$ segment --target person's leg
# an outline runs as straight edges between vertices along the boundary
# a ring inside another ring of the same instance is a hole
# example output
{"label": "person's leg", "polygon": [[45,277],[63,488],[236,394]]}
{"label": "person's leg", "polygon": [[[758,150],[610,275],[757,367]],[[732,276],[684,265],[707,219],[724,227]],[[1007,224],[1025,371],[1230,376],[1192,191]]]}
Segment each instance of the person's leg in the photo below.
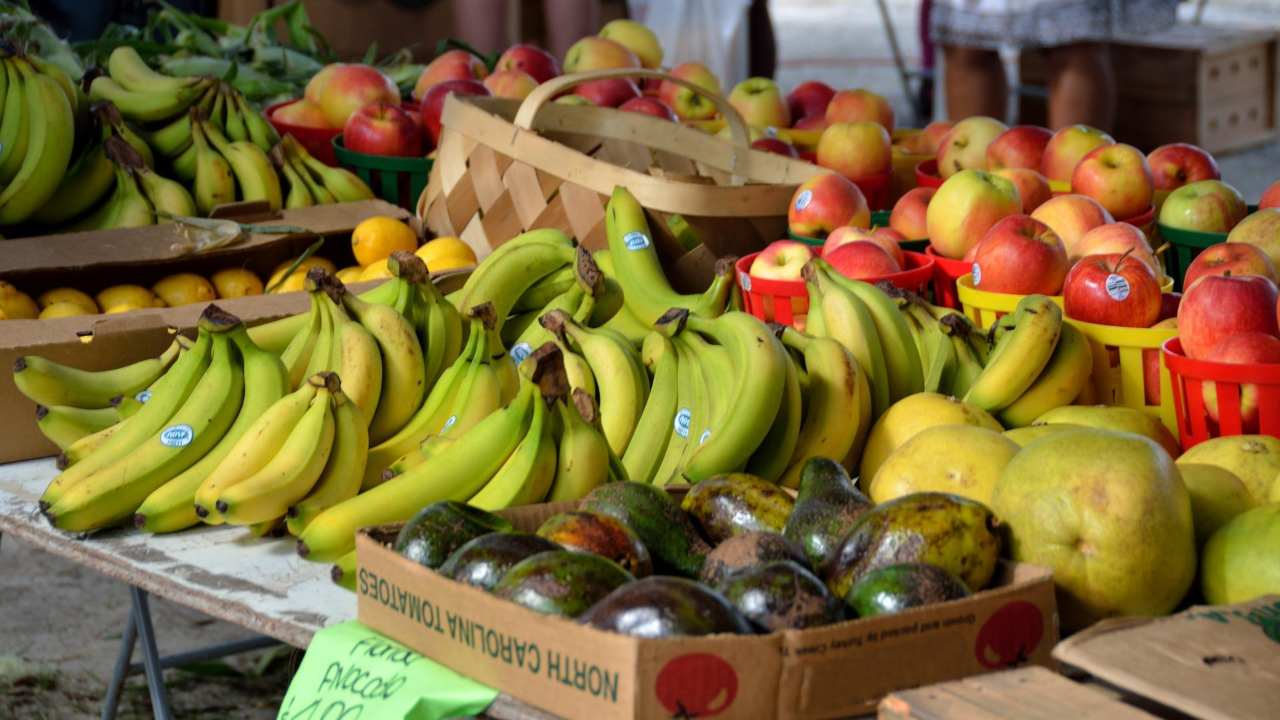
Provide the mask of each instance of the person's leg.
{"label": "person's leg", "polygon": [[578,40],[585,36],[594,34],[600,29],[601,21],[599,0],[543,0],[548,50],[558,58],[563,59],[569,48]]}
{"label": "person's leg", "polygon": [[1006,117],[1008,89],[1004,68],[998,53],[993,50],[944,46],[945,91],[948,115],[953,121],[976,115],[983,115],[1002,120]]}
{"label": "person's leg", "polygon": [[502,52],[508,45],[508,15],[510,0],[453,0],[453,7],[455,31],[459,38],[482,53]]}
{"label": "person's leg", "polygon": [[1110,130],[1114,121],[1116,88],[1108,47],[1099,43],[1081,43],[1048,49],[1050,75],[1049,86],[1049,125],[1052,130],[1073,124],[1081,123],[1105,130]]}

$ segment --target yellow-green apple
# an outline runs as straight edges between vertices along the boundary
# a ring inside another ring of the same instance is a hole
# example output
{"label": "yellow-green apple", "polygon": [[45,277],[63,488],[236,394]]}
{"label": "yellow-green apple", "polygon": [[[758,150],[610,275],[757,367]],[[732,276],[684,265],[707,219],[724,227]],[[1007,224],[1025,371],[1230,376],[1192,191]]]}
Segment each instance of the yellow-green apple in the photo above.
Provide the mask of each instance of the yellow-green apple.
{"label": "yellow-green apple", "polygon": [[476,80],[452,80],[437,84],[428,89],[421,102],[420,111],[423,125],[433,146],[438,145],[442,130],[441,121],[441,116],[446,98],[452,94],[465,95],[486,96],[490,94],[488,89],[480,82]]}
{"label": "yellow-green apple", "polygon": [[509,69],[507,70],[498,70],[484,79],[483,83],[493,96],[512,99],[524,99],[537,87],[538,83],[532,76],[521,70]]}
{"label": "yellow-green apple", "polygon": [[855,226],[842,226],[831,232],[823,245],[821,254],[826,257],[840,246],[854,242],[871,242],[877,244],[889,254],[899,266],[903,265],[905,258],[900,243],[904,238],[897,232],[889,228],[876,228],[871,230]]}
{"label": "yellow-green apple", "polygon": [[675,122],[676,118],[674,112],[657,98],[640,96],[632,98],[621,104],[618,109],[624,111],[647,114],[658,118]]}
{"label": "yellow-green apple", "polygon": [[1017,167],[1007,167],[991,171],[995,175],[1008,179],[1018,190],[1022,205],[1022,212],[1029,214],[1052,197],[1052,192],[1047,179],[1036,170]]}
{"label": "yellow-green apple", "polygon": [[794,158],[798,158],[799,154],[796,148],[789,143],[774,137],[762,137],[751,142],[750,148]]}
{"label": "yellow-green apple", "polygon": [[1069,257],[1081,256],[1075,249],[1076,244],[1088,231],[1098,226],[1115,222],[1111,214],[1096,201],[1084,195],[1068,194],[1053,197],[1043,203],[1031,213],[1032,217],[1050,226],[1064,242]]}
{"label": "yellow-green apple", "polygon": [[643,24],[630,19],[615,19],[605,24],[597,34],[601,37],[614,41],[630,50],[641,62],[645,68],[655,69],[661,66],[664,52],[659,40],[652,30]]}
{"label": "yellow-green apple", "polygon": [[819,81],[806,81],[796,86],[786,97],[789,112],[797,127],[800,120],[811,118],[824,118],[828,106],[836,91],[828,85]]}
{"label": "yellow-green apple", "polygon": [[1057,130],[1044,149],[1042,160],[1041,171],[1051,182],[1070,183],[1076,166],[1089,152],[1101,146],[1114,144],[1115,140],[1105,132],[1089,126],[1077,124]]}
{"label": "yellow-green apple", "polygon": [[936,191],[933,187],[917,187],[907,192],[894,204],[888,226],[910,240],[926,239],[928,235],[926,217],[929,204]]}
{"label": "yellow-green apple", "polygon": [[797,280],[801,277],[805,265],[814,258],[813,250],[805,243],[789,240],[779,240],[773,242],[758,254],[749,270],[749,274],[754,277],[778,280]]}
{"label": "yellow-green apple", "polygon": [[1158,321],[1161,310],[1161,289],[1157,276],[1146,263],[1129,253],[1086,256],[1072,266],[1063,283],[1064,312],[1070,318],[1103,325],[1148,328]]}
{"label": "yellow-green apple", "polygon": [[1122,221],[1098,226],[1087,232],[1070,247],[1068,254],[1068,262],[1074,264],[1084,257],[1094,255],[1128,253],[1148,264],[1156,275],[1158,280],[1163,280],[1164,273],[1162,267],[1154,254],[1145,234],[1134,225]]}
{"label": "yellow-green apple", "polygon": [[1258,205],[1259,209],[1264,209],[1280,207],[1280,179],[1270,185],[1261,195]]}
{"label": "yellow-green apple", "polygon": [[[677,116],[683,120],[697,120],[708,119],[715,116],[717,111],[713,103],[705,97],[696,93],[689,89],[673,82],[662,81],[657,96],[676,112]],[[712,92],[719,93],[721,88],[719,79],[705,65],[695,62],[686,62],[674,67],[669,74],[679,79],[687,81]]]}
{"label": "yellow-green apple", "polygon": [[[768,137],[765,133],[764,129],[753,126],[747,126],[748,142],[753,143]],[[726,125],[716,132],[716,136],[725,140],[732,141],[733,137],[730,127]]]}
{"label": "yellow-green apple", "polygon": [[320,107],[314,103],[305,99],[301,99],[275,109],[272,113],[272,119],[278,122],[301,127],[314,128],[329,128],[328,121]]}
{"label": "yellow-green apple", "polygon": [[563,64],[564,73],[578,73],[587,71],[620,68],[641,68],[640,60],[628,48],[613,40],[596,36],[589,36],[582,38],[572,45],[566,53]]}
{"label": "yellow-green apple", "polygon": [[573,93],[586,98],[596,105],[603,107],[618,107],[627,101],[641,96],[638,86],[632,80],[625,78],[607,78],[584,82],[574,87]]}
{"label": "yellow-green apple", "polygon": [[753,77],[742,81],[733,88],[728,97],[730,103],[750,126],[762,127],[790,127],[790,118],[787,106],[775,82],[769,78]]}
{"label": "yellow-green apple", "polygon": [[883,175],[891,171],[892,159],[889,134],[879,123],[863,121],[852,123],[836,123],[827,127],[820,137],[816,151],[818,164],[835,171],[855,181]]}
{"label": "yellow-green apple", "polygon": [[1267,254],[1275,265],[1280,269],[1280,208],[1268,208],[1257,211],[1241,220],[1231,231],[1226,241],[1230,243],[1246,243],[1257,247]]}
{"label": "yellow-green apple", "polygon": [[986,161],[986,151],[992,141],[1008,129],[1005,124],[993,118],[982,116],[972,116],[957,122],[940,142],[937,159],[940,176],[945,179],[965,169],[985,170],[987,166]]}
{"label": "yellow-green apple", "polygon": [[1193,359],[1214,359],[1212,351],[1225,338],[1239,333],[1256,332],[1273,335],[1278,333],[1276,311],[1278,293],[1276,284],[1267,278],[1255,275],[1239,276],[1211,276],[1202,278],[1184,291],[1177,317],[1180,337],[1184,351]]}
{"label": "yellow-green apple", "polygon": [[980,170],[962,170],[944,181],[929,202],[926,214],[927,235],[935,252],[946,258],[961,259],[979,242],[990,228],[1003,218],[1021,213],[1021,203],[1016,187],[1008,180]]}
{"label": "yellow-green apple", "polygon": [[554,55],[536,45],[522,43],[511,46],[500,56],[495,66],[495,71],[510,70],[520,70],[526,72],[539,83],[544,82],[559,75],[560,71],[559,64]]}
{"label": "yellow-green apple", "polygon": [[[464,80],[468,79],[483,80],[488,74],[486,66],[480,58],[465,50],[455,49],[441,54],[431,61],[423,70],[416,82],[412,92],[412,98],[420,101],[430,87],[448,80]],[[513,50],[522,46],[513,46]]]}
{"label": "yellow-green apple", "polygon": [[1097,148],[1089,153],[1077,164],[1071,178],[1072,192],[1086,195],[1096,200],[1117,219],[1133,218],[1151,209],[1154,191],[1151,170],[1143,153],[1131,145],[1120,143]]}
{"label": "yellow-green apple", "polygon": [[[1160,349],[1143,349],[1142,354],[1143,359],[1144,387],[1145,402],[1149,405],[1159,405],[1161,401],[1160,360]],[[1152,325],[1152,329],[1177,329],[1177,318],[1173,316],[1161,320]]]}
{"label": "yellow-green apple", "polygon": [[[1280,339],[1274,335],[1258,332],[1242,332],[1223,338],[1210,353],[1211,359],[1216,362],[1235,364],[1280,364]],[[1243,383],[1240,388],[1239,406],[1243,429],[1246,434],[1256,433],[1259,413],[1258,386],[1252,383]],[[1216,382],[1205,382],[1202,387],[1207,414],[1215,421],[1220,421]]]}
{"label": "yellow-green apple", "polygon": [[828,123],[869,121],[879,123],[887,132],[892,133],[894,129],[894,111],[885,98],[864,88],[837,91],[831,98],[825,109],[825,118]]}
{"label": "yellow-green apple", "polygon": [[788,214],[788,227],[792,233],[806,237],[822,238],[837,228],[848,225],[866,228],[870,223],[870,211],[864,195],[854,183],[841,175],[833,173],[825,173],[808,179],[796,189],[789,205]]}
{"label": "yellow-green apple", "polygon": [[397,104],[377,102],[362,107],[348,118],[343,130],[343,145],[352,151],[382,156],[417,156],[422,154],[423,133],[417,122]]}
{"label": "yellow-green apple", "polygon": [[1065,248],[1061,240],[1049,226],[1024,214],[1005,216],[990,228],[976,247],[973,260],[973,284],[984,291],[1015,294],[1033,294],[1056,295],[1060,293],[1068,270],[1068,262]]}
{"label": "yellow-green apple", "polygon": [[1172,228],[1212,233],[1229,233],[1248,213],[1248,208],[1241,194],[1233,187],[1219,180],[1205,180],[1187,184],[1170,192],[1161,207],[1158,217],[1159,223]]}
{"label": "yellow-green apple", "polygon": [[870,241],[859,240],[841,245],[828,254],[824,254],[823,259],[842,275],[855,279],[866,280],[893,274],[901,271],[901,266],[880,244]]}
{"label": "yellow-green apple", "polygon": [[1189,288],[1200,278],[1211,275],[1256,275],[1269,278],[1274,282],[1280,282],[1276,266],[1262,250],[1255,246],[1244,243],[1219,243],[1206,248],[1197,255],[1188,266],[1184,277],[1183,288]]}
{"label": "yellow-green apple", "polygon": [[1158,209],[1170,192],[1189,183],[1211,179],[1216,180],[1222,178],[1215,159],[1206,151],[1194,145],[1186,143],[1172,143],[1158,147],[1150,152],[1147,157],[1152,173],[1155,190],[1154,201]]}
{"label": "yellow-green apple", "polygon": [[396,84],[387,76],[372,66],[360,64],[337,64],[328,67],[334,68],[328,78],[324,81],[318,94],[319,98],[317,102],[331,127],[342,128],[348,117],[362,106],[375,102],[399,103],[400,97]]}
{"label": "yellow-green apple", "polygon": [[997,170],[1003,168],[1024,168],[1040,171],[1044,149],[1053,135],[1047,128],[1031,125],[1018,125],[1009,128],[994,139],[986,149],[986,161],[988,170]]}

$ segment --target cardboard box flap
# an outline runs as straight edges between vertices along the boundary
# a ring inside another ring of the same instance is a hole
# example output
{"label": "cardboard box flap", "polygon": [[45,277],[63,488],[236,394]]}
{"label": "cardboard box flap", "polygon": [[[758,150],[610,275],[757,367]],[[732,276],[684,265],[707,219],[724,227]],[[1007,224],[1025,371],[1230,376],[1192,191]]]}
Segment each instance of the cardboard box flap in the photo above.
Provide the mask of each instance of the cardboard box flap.
{"label": "cardboard box flap", "polygon": [[1152,720],[1155,716],[1116,700],[1100,689],[1076,683],[1043,667],[1030,667],[974,677],[890,694],[880,703],[878,717],[882,720],[1006,720],[1013,717],[1022,720],[1055,720],[1059,718],[1125,720]]}
{"label": "cardboard box flap", "polygon": [[1233,606],[1197,606],[1169,617],[1150,619],[1121,619],[1102,622],[1060,643],[1052,654],[1057,659],[1127,691],[1196,717],[1212,720],[1275,718],[1280,711],[1280,595],[1271,595]]}

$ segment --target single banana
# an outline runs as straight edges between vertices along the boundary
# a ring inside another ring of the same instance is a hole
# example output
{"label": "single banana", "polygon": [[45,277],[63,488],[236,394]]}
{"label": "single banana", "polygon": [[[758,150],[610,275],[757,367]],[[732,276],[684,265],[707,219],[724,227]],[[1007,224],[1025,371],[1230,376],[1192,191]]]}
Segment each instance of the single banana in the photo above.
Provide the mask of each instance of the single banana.
{"label": "single banana", "polygon": [[651,332],[645,339],[642,353],[645,363],[653,370],[653,377],[647,399],[631,441],[621,459],[628,475],[637,482],[653,483],[660,462],[665,456],[677,410],[677,360],[674,347],[669,339],[659,333]]}
{"label": "single banana", "polygon": [[220,205],[234,202],[236,198],[236,183],[229,163],[210,142],[205,133],[207,122],[193,122],[194,174],[194,197],[197,208],[202,215],[207,215]]}
{"label": "single banana", "polygon": [[1072,403],[1089,382],[1093,367],[1092,349],[1089,339],[1071,323],[1063,323],[1057,344],[1047,364],[1031,386],[1012,403],[995,415],[1005,428],[1023,427],[1031,424],[1036,418],[1054,408]]}
{"label": "single banana", "polygon": [[421,345],[413,326],[399,313],[387,306],[368,302],[342,289],[341,301],[351,314],[375,340],[381,356],[382,374],[380,396],[369,398],[377,404],[369,421],[370,443],[377,444],[394,435],[407,424],[421,406],[427,390],[425,364]]}
{"label": "single banana", "polygon": [[205,123],[202,129],[205,136],[225,159],[230,166],[235,177],[240,199],[244,201],[266,201],[272,210],[279,210],[283,203],[279,178],[265,152],[251,142],[242,140],[230,141],[209,123]]}
{"label": "single banana", "polygon": [[145,195],[155,211],[157,223],[171,220],[164,216],[181,217],[197,216],[196,204],[190,193],[179,183],[143,166],[131,171]]}
{"label": "single banana", "polygon": [[613,453],[623,455],[642,413],[649,389],[648,378],[638,354],[625,338],[605,330],[586,328],[576,323],[565,312],[557,310],[543,316],[539,321],[547,328],[567,339],[570,344],[581,352],[589,365],[599,391],[601,424]]}
{"label": "single banana", "polygon": [[280,137],[276,130],[266,119],[263,115],[251,107],[243,95],[237,92],[234,98],[239,107],[240,113],[244,121],[247,131],[250,140],[265,152],[271,151],[280,141]]}
{"label": "single banana", "polygon": [[310,522],[326,509],[355,496],[359,491],[369,449],[369,438],[365,418],[359,408],[339,390],[333,393],[334,440],[327,463],[310,493],[302,500],[288,509],[286,522],[290,535],[299,536]]}
{"label": "single banana", "polygon": [[153,70],[132,46],[120,45],[115,48],[108,57],[107,72],[114,81],[127,90],[139,93],[177,93],[201,81],[199,77],[172,77]]}
{"label": "single banana", "polygon": [[452,406],[448,410],[439,431],[441,435],[456,435],[464,433],[486,417],[504,406],[513,397],[503,376],[514,374],[514,363],[496,342],[493,332],[476,329],[473,325],[473,332],[480,332],[484,336],[481,340],[478,361],[474,363],[462,381]]}
{"label": "single banana", "polygon": [[193,185],[197,176],[198,166],[198,148],[194,142],[170,161],[170,166],[175,178],[189,185]]}
{"label": "single banana", "polygon": [[[822,325],[825,336],[835,339],[852,352],[867,376],[873,393],[873,414],[877,417],[887,409],[890,403],[890,394],[886,364],[879,335],[870,312],[862,301],[850,291],[830,281],[826,274],[815,270],[808,281],[817,283],[821,300]],[[812,307],[808,316],[812,319],[815,313]]]}
{"label": "single banana", "polygon": [[27,105],[28,101],[25,96],[27,92],[26,86],[27,82],[21,68],[24,62],[22,59],[11,57],[5,59],[3,64],[6,78],[6,92],[3,105],[4,112],[0,124],[0,185],[8,184],[17,174],[27,154],[28,139],[30,134],[30,110]]}
{"label": "single banana", "polygon": [[294,209],[313,206],[317,204],[315,199],[302,179],[288,162],[279,165],[285,176],[288,186],[288,191],[284,200],[284,209]]}
{"label": "single banana", "polygon": [[118,423],[79,439],[70,444],[56,460],[55,465],[60,470],[64,470],[72,466],[90,455],[106,443],[106,441],[122,427],[123,423]]}
{"label": "single banana", "polygon": [[115,184],[114,164],[107,156],[101,144],[94,143],[69,167],[51,198],[30,217],[31,222],[45,226],[60,225],[90,210],[110,193]]}
{"label": "single banana", "polygon": [[[175,158],[191,147],[194,141],[193,132],[193,112],[186,112],[179,115],[167,124],[160,128],[145,134],[146,143],[162,156],[170,159]],[[193,110],[198,109],[198,115],[205,116],[211,113],[214,100],[217,93],[216,88],[209,88],[193,106]]]}
{"label": "single banana", "polygon": [[865,379],[856,360],[848,350],[830,338],[812,337],[789,328],[783,330],[781,338],[785,345],[802,353],[808,382],[798,442],[779,484],[798,489],[802,467],[811,457],[827,457],[840,461],[850,455],[860,431],[865,433],[870,421],[870,404],[860,408],[858,382]]}
{"label": "single banana", "polygon": [[28,219],[52,197],[67,169],[74,144],[74,119],[72,109],[57,82],[51,77],[37,73],[24,61],[20,66],[23,77],[22,103],[12,107],[11,112],[26,112],[28,131],[24,156],[16,173],[0,193],[0,226],[17,224]]}
{"label": "single banana", "polygon": [[710,437],[714,428],[721,426],[732,409],[733,387],[723,379],[734,377],[735,372],[732,359],[727,348],[709,342],[696,332],[685,332],[680,335],[679,340],[689,349],[703,379],[703,383],[707,397],[707,412],[693,430],[693,437],[697,437],[699,445],[706,442]]}
{"label": "single banana", "polygon": [[127,169],[117,164],[114,168],[114,189],[108,199],[94,210],[62,229],[62,232],[79,232],[141,227],[154,224],[155,220],[154,208],[143,193],[137,182]]}
{"label": "single banana", "polygon": [[140,122],[150,122],[167,120],[188,109],[207,88],[211,81],[207,79],[200,79],[177,90],[143,91],[129,90],[106,74],[93,79],[89,89],[89,99],[94,102],[108,101],[114,104],[125,118]]}
{"label": "single banana", "polygon": [[356,588],[356,584],[358,567],[356,550],[352,550],[333,562],[330,573],[332,581],[339,586],[354,592]]}
{"label": "single banana", "polygon": [[746,471],[771,482],[778,482],[791,463],[800,438],[800,432],[804,418],[803,409],[803,395],[800,384],[800,371],[788,352],[786,356],[786,376],[783,394],[777,415],[770,424],[769,430],[746,464]]}
{"label": "single banana", "polygon": [[686,330],[677,326],[663,327],[663,332],[672,332],[676,336],[671,342],[671,351],[675,356],[677,373],[676,411],[669,429],[665,452],[654,473],[651,482],[658,485],[665,485],[678,480],[685,460],[700,438],[694,434],[694,427],[702,416],[705,399],[705,387],[700,370],[687,345],[678,341],[678,335]]}
{"label": "single banana", "polygon": [[964,397],[965,401],[989,412],[1001,410],[1009,406],[1031,387],[1053,355],[1063,325],[1061,309],[1048,297],[1041,295],[1028,295],[1020,300],[1014,313],[1013,328],[1002,336],[993,348],[984,369]]}
{"label": "single banana", "polygon": [[126,419],[134,414],[143,406],[144,402],[138,400],[136,396],[128,396],[122,395],[112,399],[112,404],[120,420]]}
{"label": "single banana", "polygon": [[[228,86],[223,86],[226,95],[225,118],[222,128],[228,140],[235,142],[246,141],[250,140],[244,117],[242,113],[240,104],[237,102],[238,92]],[[258,148],[264,152],[270,149]]]}
{"label": "single banana", "polygon": [[312,293],[306,324],[298,330],[280,355],[288,375],[291,387],[298,388],[305,384],[306,370],[313,354],[322,325],[323,308],[319,298]]}
{"label": "single banana", "polygon": [[512,308],[512,314],[529,312],[547,308],[552,302],[573,288],[579,287],[576,266],[569,265],[561,268],[539,280],[532,285],[517,299]]}
{"label": "single banana", "polygon": [[36,411],[36,425],[44,436],[64,451],[73,444],[85,437],[109,428],[119,422],[120,418],[115,408],[84,409],[71,406],[50,406],[38,405]]}
{"label": "single banana", "polygon": [[845,287],[861,300],[871,316],[875,330],[880,339],[886,368],[890,403],[923,390],[923,375],[921,358],[916,351],[910,331],[902,314],[898,300],[892,298],[883,290],[867,283],[844,277],[824,261],[818,259],[817,264],[835,284]]}
{"label": "single banana", "polygon": [[545,498],[555,478],[557,458],[557,448],[551,432],[552,421],[548,416],[546,399],[539,397],[533,404],[532,418],[527,432],[503,465],[467,503],[482,510],[493,511],[516,506],[540,502]]}
{"label": "single banana", "polygon": [[[334,319],[334,368],[341,378],[350,378],[344,385],[344,399],[350,400],[360,414],[366,430],[373,417],[382,395],[383,369],[379,347],[373,336],[359,323],[351,319],[346,312],[326,295],[325,300]],[[363,461],[359,473],[363,474]]]}
{"label": "single banana", "polygon": [[574,389],[565,401],[556,403],[560,424],[554,479],[546,499],[547,502],[569,502],[579,500],[599,485],[609,481],[611,451],[599,424],[599,415],[593,398],[585,392]]}
{"label": "single banana", "polygon": [[424,322],[420,329],[420,336],[424,347],[425,379],[428,386],[433,388],[441,375],[458,357],[464,341],[465,327],[462,321],[462,317],[453,304],[445,300],[433,283],[428,280],[415,286],[422,302],[429,304],[426,310]]}
{"label": "single banana", "polygon": [[49,406],[66,405],[83,408],[109,408],[118,395],[132,396],[144,390],[162,376],[178,357],[183,348],[181,342],[175,339],[161,355],[110,370],[87,371],[60,364],[37,356],[25,356],[18,358],[13,367],[15,386],[27,397],[38,404]]}
{"label": "single banana", "polygon": [[303,378],[310,378],[319,373],[334,370],[335,324],[335,320],[330,309],[331,305],[327,300],[322,287],[313,285],[313,280],[318,274],[322,279],[326,275],[320,271],[314,274],[309,272],[305,282],[312,302],[320,307],[320,328],[303,374]]}
{"label": "single banana", "polygon": [[954,377],[959,367],[959,361],[954,344],[941,323],[921,304],[911,300],[904,309],[904,318],[913,329],[913,334],[919,338],[920,349],[918,353],[922,361],[925,374],[923,391],[928,392],[939,392],[954,385]]}

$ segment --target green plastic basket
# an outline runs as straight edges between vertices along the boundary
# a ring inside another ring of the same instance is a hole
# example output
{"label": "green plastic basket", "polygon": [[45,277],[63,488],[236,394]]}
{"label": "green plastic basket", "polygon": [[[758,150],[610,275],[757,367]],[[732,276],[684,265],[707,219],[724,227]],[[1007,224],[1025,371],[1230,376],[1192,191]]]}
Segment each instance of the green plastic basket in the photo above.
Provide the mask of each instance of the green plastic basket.
{"label": "green plastic basket", "polygon": [[875,210],[871,212],[871,227],[888,227],[892,210]]}
{"label": "green plastic basket", "polygon": [[825,238],[822,239],[804,236],[788,231],[788,235],[789,239],[800,242],[815,248],[821,248],[825,243]]}
{"label": "green plastic basket", "polygon": [[427,183],[434,160],[424,157],[406,157],[373,155],[349,150],[345,148],[340,134],[332,139],[336,157],[339,163],[359,176],[374,192],[380,198],[412,212],[416,211],[418,199]]}
{"label": "green plastic basket", "polygon": [[[1174,290],[1180,293],[1183,289],[1182,284],[1187,269],[1196,256],[1206,248],[1226,241],[1229,233],[1204,232],[1173,228],[1157,222],[1157,231],[1160,238],[1169,244],[1169,248],[1164,254],[1167,275],[1173,278],[1175,285]],[[1257,211],[1257,206],[1249,205],[1247,210],[1250,214]]]}

